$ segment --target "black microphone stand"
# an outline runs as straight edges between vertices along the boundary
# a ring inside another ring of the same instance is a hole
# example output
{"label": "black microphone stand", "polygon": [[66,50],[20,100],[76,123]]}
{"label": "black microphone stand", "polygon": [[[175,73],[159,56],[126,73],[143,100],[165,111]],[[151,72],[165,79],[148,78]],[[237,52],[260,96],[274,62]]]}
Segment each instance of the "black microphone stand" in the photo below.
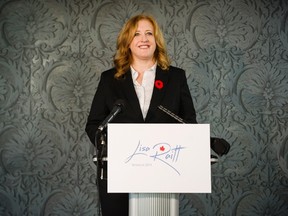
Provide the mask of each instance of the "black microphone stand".
{"label": "black microphone stand", "polygon": [[[100,184],[99,180],[103,180],[105,178],[104,176],[104,172],[105,162],[107,162],[107,145],[106,138],[107,136],[105,131],[101,130],[97,130],[95,136],[95,152],[93,157],[93,161],[95,164],[97,168],[96,184],[98,191],[98,200],[101,202],[100,192]],[[98,215],[100,216],[101,214],[101,203],[100,204],[98,210]]]}
{"label": "black microphone stand", "polygon": [[[113,118],[117,115],[122,112],[125,107],[125,101],[121,99],[118,99],[115,103],[111,112],[110,113],[98,127],[95,134],[95,151],[93,157],[93,161],[95,164],[97,168],[96,185],[98,189],[98,193],[99,199],[97,199],[101,202],[100,191],[100,184],[99,180],[106,180],[107,178],[107,128],[107,124],[112,121]],[[101,212],[101,203],[100,204],[99,211],[99,216]]]}
{"label": "black microphone stand", "polygon": [[96,151],[96,157],[98,176],[102,181],[104,178],[104,163],[107,162],[107,143],[106,138],[107,136],[105,132],[101,130],[97,130],[96,132],[95,141],[96,147],[95,145]]}

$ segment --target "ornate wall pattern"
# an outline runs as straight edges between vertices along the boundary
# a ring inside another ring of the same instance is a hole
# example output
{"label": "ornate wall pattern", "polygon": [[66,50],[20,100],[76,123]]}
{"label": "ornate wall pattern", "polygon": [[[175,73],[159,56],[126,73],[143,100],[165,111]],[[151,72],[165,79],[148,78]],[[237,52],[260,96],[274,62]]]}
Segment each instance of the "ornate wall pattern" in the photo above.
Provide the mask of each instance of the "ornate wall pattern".
{"label": "ornate wall pattern", "polygon": [[95,172],[96,168],[91,159],[91,145],[84,131],[88,111],[102,71],[111,67],[117,34],[128,17],[140,12],[149,12],[156,17],[162,27],[173,64],[186,70],[189,84],[197,112],[197,118],[200,123],[210,123],[212,135],[226,139],[232,146],[228,155],[219,158],[219,162],[212,166],[212,194],[182,194],[180,204],[180,216],[197,215],[228,215],[274,215],[281,216],[288,215],[288,32],[288,2],[284,0],[151,0],[144,1],[138,0],[0,0],[0,139],[0,215],[97,215],[98,203],[95,182]]}

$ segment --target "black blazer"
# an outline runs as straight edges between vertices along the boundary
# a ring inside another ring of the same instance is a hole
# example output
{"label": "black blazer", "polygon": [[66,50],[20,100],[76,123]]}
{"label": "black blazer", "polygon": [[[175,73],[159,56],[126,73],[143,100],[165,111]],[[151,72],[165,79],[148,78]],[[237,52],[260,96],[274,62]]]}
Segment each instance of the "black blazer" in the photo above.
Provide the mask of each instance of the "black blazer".
{"label": "black blazer", "polygon": [[159,89],[154,86],[149,109],[146,117],[144,120],[143,118],[137,95],[135,91],[130,70],[119,80],[114,78],[115,68],[113,68],[102,73],[96,93],[93,100],[85,129],[92,143],[95,143],[95,133],[98,127],[111,111],[114,105],[116,100],[121,99],[125,101],[125,106],[124,111],[116,115],[116,117],[111,121],[114,123],[177,123],[177,121],[165,113],[157,107],[161,105],[180,117],[185,121],[189,123],[196,123],[196,115],[193,103],[186,79],[185,71],[179,68],[171,66],[168,71],[164,71],[159,67],[157,65],[155,80],[160,80],[163,84],[163,88]]}

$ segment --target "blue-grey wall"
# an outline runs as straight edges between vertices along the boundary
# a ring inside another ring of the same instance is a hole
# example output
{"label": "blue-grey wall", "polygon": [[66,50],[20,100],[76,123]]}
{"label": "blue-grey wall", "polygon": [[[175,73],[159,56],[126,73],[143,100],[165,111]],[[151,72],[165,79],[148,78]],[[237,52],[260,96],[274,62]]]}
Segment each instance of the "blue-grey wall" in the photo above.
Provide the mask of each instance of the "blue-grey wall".
{"label": "blue-grey wall", "polygon": [[95,174],[96,168],[91,159],[91,145],[84,131],[86,120],[101,71],[111,68],[117,34],[124,23],[130,16],[143,11],[153,14],[157,19],[163,30],[173,64],[186,70],[188,82],[197,112],[198,123],[211,123],[211,135],[226,139],[232,145],[228,155],[219,158],[219,162],[212,166],[212,194],[181,194],[180,216],[197,215],[209,216],[254,215],[288,215],[288,2],[284,0],[211,0],[122,0],[0,0],[0,198],[0,215],[57,215],[61,216],[80,215],[97,215],[98,204],[95,183]]}

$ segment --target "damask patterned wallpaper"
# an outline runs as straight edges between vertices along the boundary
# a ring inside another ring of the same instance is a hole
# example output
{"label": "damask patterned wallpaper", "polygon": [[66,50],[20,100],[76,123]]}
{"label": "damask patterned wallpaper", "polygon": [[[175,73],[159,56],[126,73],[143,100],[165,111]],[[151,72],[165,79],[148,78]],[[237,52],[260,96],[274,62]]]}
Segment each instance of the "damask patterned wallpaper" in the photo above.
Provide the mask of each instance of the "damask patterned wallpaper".
{"label": "damask patterned wallpaper", "polygon": [[218,163],[212,165],[212,194],[180,194],[180,215],[226,216],[235,215],[273,215],[281,216],[288,215],[288,54],[288,1],[281,0],[122,0],[0,0],[0,149],[0,215],[60,215],[97,215],[98,204],[95,175],[96,168],[92,161],[92,147],[84,131],[86,120],[101,71],[111,68],[117,34],[124,23],[129,17],[141,12],[148,12],[156,17],[163,30],[173,64],[186,70],[189,86],[196,106],[198,123],[211,123],[211,135],[223,138],[231,144],[231,150],[227,155],[220,158]]}

